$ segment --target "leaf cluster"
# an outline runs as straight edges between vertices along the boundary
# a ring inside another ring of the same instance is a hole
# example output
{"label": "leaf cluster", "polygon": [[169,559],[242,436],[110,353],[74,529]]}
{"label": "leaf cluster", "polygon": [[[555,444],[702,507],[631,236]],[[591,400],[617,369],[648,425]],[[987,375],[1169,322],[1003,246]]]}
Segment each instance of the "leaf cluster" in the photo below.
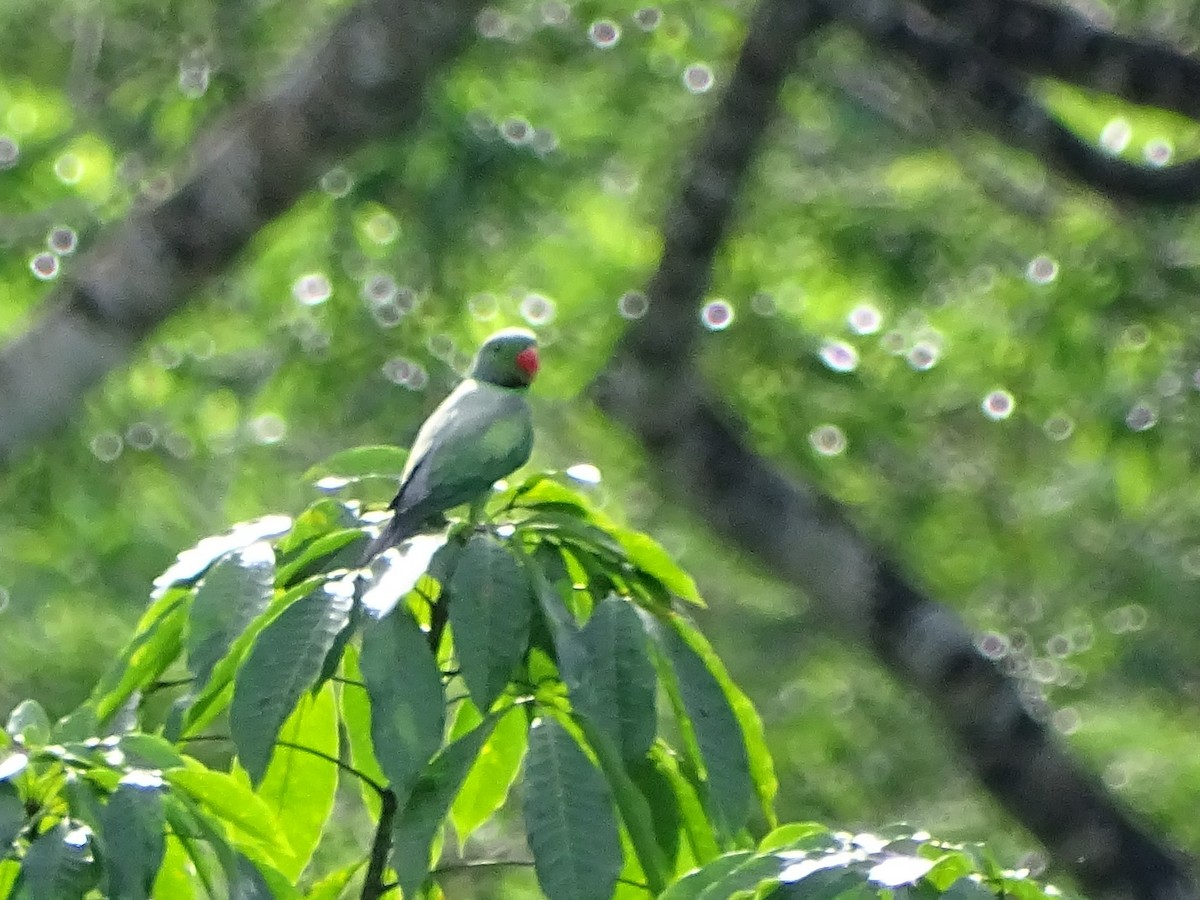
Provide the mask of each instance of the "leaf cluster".
{"label": "leaf cluster", "polygon": [[[471,835],[503,807],[524,763],[522,802],[525,837],[540,887],[550,898],[838,896],[880,888],[877,868],[900,855],[891,844],[871,851],[815,826],[784,826],[756,845],[753,834],[776,826],[773,801],[777,786],[758,715],[683,609],[702,603],[694,582],[652,538],[614,523],[552,472],[495,492],[482,515],[418,538],[362,568],[360,557],[376,518],[357,504],[326,495],[294,519],[276,516],[245,523],[186,552],[159,579],[136,633],[85,704],[54,724],[34,700],[15,708],[0,739],[0,898],[337,898],[359,886],[362,898],[441,896],[435,868],[450,828],[462,853]],[[375,834],[369,853],[323,872],[315,861],[342,781],[357,783]],[[961,854],[925,842],[908,854],[933,861],[911,880],[925,894],[1008,889]],[[309,474],[327,492],[400,472],[403,452],[369,446],[337,455]]]}

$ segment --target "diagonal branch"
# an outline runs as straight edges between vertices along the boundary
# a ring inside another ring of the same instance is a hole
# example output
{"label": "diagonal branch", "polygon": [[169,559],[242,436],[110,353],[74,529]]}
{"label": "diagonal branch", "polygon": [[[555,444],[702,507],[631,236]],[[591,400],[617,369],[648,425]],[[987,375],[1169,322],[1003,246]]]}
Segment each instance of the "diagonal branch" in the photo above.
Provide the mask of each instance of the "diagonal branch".
{"label": "diagonal branch", "polygon": [[592,392],[602,409],[631,428],[672,485],[684,486],[685,498],[713,529],[781,578],[803,589],[852,635],[867,645],[892,672],[934,702],[983,785],[1047,847],[1055,862],[1098,898],[1179,898],[1200,896],[1186,862],[1142,827],[1023,705],[1018,688],[977,650],[965,625],[950,611],[907,582],[877,549],[858,533],[834,501],[776,469],[752,450],[727,411],[710,397],[689,359],[697,330],[694,315],[710,277],[713,254],[730,221],[737,186],[743,181],[790,67],[792,48],[817,22],[805,20],[794,0],[763,0],[734,75],[703,136],[664,227],[664,252],[648,288],[650,312],[629,331]]}
{"label": "diagonal branch", "polygon": [[1116,34],[1067,7],[1028,0],[916,0],[922,6],[998,60],[1030,74],[1050,76],[1143,105],[1153,105],[1200,121],[1200,60],[1166,43]]}
{"label": "diagonal branch", "polygon": [[67,420],[88,388],[127,359],[143,336],[185,305],[199,285],[224,270],[264,224],[290,207],[338,157],[374,138],[395,134],[414,124],[422,109],[424,92],[433,75],[465,46],[482,0],[365,0],[343,16],[317,48],[303,52],[302,60],[274,90],[200,138],[199,165],[172,197],[133,214],[105,243],[84,258],[51,296],[30,330],[0,350],[0,462]]}
{"label": "diagonal branch", "polygon": [[[838,17],[876,45],[906,57],[935,83],[971,100],[991,119],[993,128],[1004,141],[1033,153],[1046,164],[1112,198],[1167,205],[1193,203],[1200,199],[1200,160],[1154,168],[1114,157],[1092,142],[1083,139],[1048,112],[1031,92],[1027,76],[1018,69],[1049,73],[1122,96],[1141,97],[1168,108],[1200,112],[1195,94],[1180,94],[1195,81],[1200,85],[1200,63],[1175,52],[1172,87],[1153,91],[1141,85],[1145,77],[1134,41],[1092,28],[1082,49],[1070,45],[1071,28],[1084,27],[1073,19],[1058,23],[1063,46],[1026,48],[1014,40],[1002,40],[1007,31],[1020,30],[1014,22],[1021,12],[1044,11],[1045,7],[1023,0],[1015,12],[1002,3],[988,15],[968,16],[978,6],[971,0],[929,0],[926,5],[959,13],[954,21],[972,21],[970,33],[960,32],[908,2],[882,4],[857,0],[838,6]],[[1114,51],[1111,68],[1108,59],[1089,55],[1101,47]],[[991,35],[979,45],[972,40],[985,32]],[[1158,45],[1153,45],[1160,56],[1168,51]]]}

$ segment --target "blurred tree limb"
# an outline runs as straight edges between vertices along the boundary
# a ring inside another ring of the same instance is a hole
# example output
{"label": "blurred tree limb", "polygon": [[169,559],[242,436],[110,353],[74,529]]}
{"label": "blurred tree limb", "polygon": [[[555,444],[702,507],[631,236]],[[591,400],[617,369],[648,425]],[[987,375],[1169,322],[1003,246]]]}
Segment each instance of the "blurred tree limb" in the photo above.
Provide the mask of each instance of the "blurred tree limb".
{"label": "blurred tree limb", "polygon": [[975,647],[971,634],[955,614],[906,581],[880,552],[855,530],[834,501],[775,468],[748,445],[729,410],[712,397],[695,370],[696,312],[708,287],[713,257],[730,222],[740,186],[753,162],[800,41],[826,19],[791,0],[763,0],[728,87],[698,141],[663,227],[664,250],[647,288],[650,312],[627,332],[609,366],[592,388],[600,407],[634,431],[664,474],[663,484],[681,494],[715,531],[782,579],[799,587],[897,675],[932,701],[955,736],[975,774],[1008,811],[1042,841],[1057,865],[1073,873],[1092,896],[1118,898],[1179,898],[1200,896],[1200,891],[1183,857],[1139,824],[1024,705],[1017,686]]}
{"label": "blurred tree limb", "polygon": [[364,0],[344,15],[315,50],[307,51],[270,94],[245,106],[201,137],[194,155],[199,164],[175,193],[160,203],[137,210],[63,279],[29,330],[0,350],[0,462],[69,420],[86,391],[129,357],[143,337],[189,302],[196,288],[228,267],[258,230],[293,204],[333,162],[371,139],[389,136],[413,125],[421,112],[425,88],[435,73],[467,43],[481,0]]}

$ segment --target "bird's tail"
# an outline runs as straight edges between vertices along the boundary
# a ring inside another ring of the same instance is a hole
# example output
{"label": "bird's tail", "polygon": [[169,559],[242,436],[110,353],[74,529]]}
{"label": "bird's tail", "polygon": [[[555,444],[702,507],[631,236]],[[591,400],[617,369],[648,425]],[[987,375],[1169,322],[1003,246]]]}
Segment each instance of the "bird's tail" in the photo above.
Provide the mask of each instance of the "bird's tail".
{"label": "bird's tail", "polygon": [[379,534],[365,549],[360,559],[358,567],[364,567],[379,554],[403,541],[417,533],[421,523],[412,521],[409,517],[396,513],[384,526]]}

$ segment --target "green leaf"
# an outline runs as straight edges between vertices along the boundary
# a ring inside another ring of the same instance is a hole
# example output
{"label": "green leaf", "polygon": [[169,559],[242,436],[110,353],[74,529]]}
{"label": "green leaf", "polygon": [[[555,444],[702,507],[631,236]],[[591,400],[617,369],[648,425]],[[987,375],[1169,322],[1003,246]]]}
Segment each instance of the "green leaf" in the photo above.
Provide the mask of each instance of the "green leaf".
{"label": "green leaf", "polygon": [[538,473],[535,481],[529,480],[511,491],[511,502],[514,507],[531,508],[543,508],[547,507],[564,511],[572,510],[586,518],[591,518],[591,505],[581,493],[547,477],[542,473]]}
{"label": "green leaf", "polygon": [[154,581],[153,599],[157,600],[181,588],[185,590],[205,573],[214,562],[227,554],[241,549],[259,541],[274,538],[284,534],[291,529],[293,523],[290,517],[279,515],[269,515],[254,520],[238,523],[225,533],[204,538],[193,547],[180,553],[174,563]]}
{"label": "green leaf", "polygon": [[80,900],[95,881],[95,873],[86,836],[80,829],[71,830],[61,822],[34,838],[27,850],[11,894],[12,900]]}
{"label": "green leaf", "polygon": [[609,900],[623,864],[616,819],[606,781],[567,731],[557,721],[543,717],[529,732],[524,809],[527,834],[541,891],[555,900]]}
{"label": "green leaf", "polygon": [[250,852],[263,855],[266,859],[282,868],[294,864],[294,853],[279,822],[268,804],[245,786],[244,781],[230,774],[204,768],[198,763],[193,763],[189,768],[165,773],[163,778],[173,787],[193,800],[199,806],[192,812],[200,815],[200,825],[204,824],[205,817],[210,816],[230,830],[234,843]]}
{"label": "green leaf", "polygon": [[[219,823],[208,821],[201,807],[188,796],[179,792],[169,792],[165,799],[165,813],[170,829],[170,837],[178,842],[191,870],[195,875],[209,900],[222,896],[226,892],[219,889],[221,861],[227,856],[232,861],[232,850]],[[168,839],[167,853],[170,858],[172,841]]]}
{"label": "green leaf", "polygon": [[85,702],[69,714],[59,719],[52,728],[52,740],[58,743],[85,741],[99,736],[99,722],[94,708],[90,702]]}
{"label": "green leaf", "polygon": [[195,677],[193,690],[197,692],[205,686],[216,664],[229,652],[235,641],[253,620],[265,611],[273,596],[275,556],[271,546],[264,542],[257,542],[221,559],[209,569],[196,591],[191,607],[187,644],[188,668]]}
{"label": "green leaf", "polygon": [[312,504],[296,518],[290,530],[276,544],[276,551],[281,563],[291,562],[293,554],[300,548],[311,541],[330,532],[354,526],[358,520],[345,504],[331,498],[324,498]]}
{"label": "green leaf", "polygon": [[528,583],[517,561],[505,546],[491,534],[477,532],[469,539],[450,579],[449,592],[449,617],[455,646],[463,677],[474,701],[481,711],[487,711],[509,682],[516,666],[528,648],[532,609]]}
{"label": "green leaf", "polygon": [[[352,764],[356,770],[378,785],[385,785],[387,780],[376,758],[371,739],[371,703],[363,681],[359,661],[359,651],[354,645],[348,645],[343,658],[343,672],[345,683],[341,685],[340,698],[340,707],[343,726],[345,730]],[[373,786],[360,779],[359,784],[364,803],[374,820],[378,820],[380,813],[380,796]]]}
{"label": "green leaf", "polygon": [[24,805],[15,785],[10,781],[0,781],[0,859],[4,858],[12,844],[25,825],[25,816]]}
{"label": "green leaf", "polygon": [[683,825],[683,816],[680,803],[671,778],[655,758],[645,757],[628,764],[629,777],[646,801],[649,811],[656,841],[668,865],[674,868],[679,856],[681,832]]}
{"label": "green leaf", "polygon": [[669,890],[662,894],[660,900],[698,900],[703,897],[707,900],[710,896],[707,892],[710,887],[718,883],[754,858],[755,854],[749,851],[737,851],[722,855],[673,884]]}
{"label": "green leaf", "polygon": [[138,625],[133,640],[122,650],[117,663],[98,683],[91,696],[99,722],[104,723],[124,704],[134,692],[150,685],[180,654],[188,604],[191,596],[191,588],[174,588],[167,591],[147,609]]}
{"label": "green leaf", "polygon": [[867,898],[878,896],[878,892],[871,889],[865,872],[842,866],[830,866],[812,871],[795,881],[784,883],[769,895],[773,900],[833,900],[856,888],[863,889],[863,893],[848,896]]}
{"label": "green leaf", "polygon": [[356,566],[369,537],[361,529],[353,528],[336,531],[320,537],[313,541],[292,560],[279,567],[276,578],[279,585],[288,586],[319,573]]}
{"label": "green leaf", "polygon": [[165,853],[164,840],[165,816],[160,779],[141,773],[126,776],[101,810],[99,839],[108,896],[131,900],[149,899]]}
{"label": "green leaf", "polygon": [[615,535],[629,560],[639,569],[657,579],[675,595],[692,604],[701,607],[705,606],[693,579],[680,567],[674,561],[662,546],[646,534],[628,529],[616,529]]}
{"label": "green leaf", "polygon": [[[291,865],[279,865],[280,871],[292,881],[296,880],[312,856],[332,810],[338,781],[338,769],[333,761],[339,758],[339,741],[333,685],[328,684],[319,693],[303,695],[296,709],[281,728],[277,747],[257,792],[274,814],[295,856]],[[295,747],[306,748],[329,758],[323,758]]]}
{"label": "green leaf", "polygon": [[759,852],[768,852],[781,849],[810,851],[817,850],[825,851],[835,849],[841,845],[826,826],[819,823],[805,822],[803,823],[788,823],[774,829],[761,840],[758,846]]}
{"label": "green leaf", "polygon": [[424,634],[405,606],[397,606],[381,620],[367,623],[363,634],[360,666],[371,704],[370,733],[376,759],[399,798],[403,800],[421,771],[440,745],[444,726],[444,697],[440,673]]}
{"label": "green leaf", "polygon": [[578,695],[581,701],[579,711],[587,716],[608,734],[626,761],[643,759],[653,741],[657,727],[656,698],[657,679],[650,655],[649,642],[638,614],[630,603],[612,594],[597,605],[579,635],[587,654],[587,671],[573,671],[575,665],[560,661],[573,702]]}
{"label": "green leaf", "polygon": [[477,758],[484,743],[493,732],[499,717],[491,716],[470,732],[446,746],[420,774],[408,798],[398,813],[393,831],[392,866],[397,871],[399,883],[404,897],[414,896],[428,873],[432,845],[438,829],[445,819],[455,795],[459,793],[469,770]]}
{"label": "green leaf", "polygon": [[729,840],[744,826],[748,816],[753,788],[746,745],[739,722],[719,681],[702,658],[676,630],[673,617],[670,624],[652,623],[653,634],[668,658],[683,709],[695,737],[701,759],[696,761],[704,774],[710,814],[720,833]]}
{"label": "green leaf", "polygon": [[[320,590],[332,582],[326,577],[320,576],[297,584],[273,598],[264,612],[252,620],[235,639],[231,648],[215,665],[206,685],[194,696],[181,698],[179,705],[183,712],[181,720],[182,736],[193,736],[201,732],[214,718],[228,707],[233,695],[233,682],[260,633],[284,611],[300,600]],[[179,733],[167,728],[167,736],[174,739]],[[338,590],[340,582],[333,582],[332,590]]]}
{"label": "green leaf", "polygon": [[762,720],[752,702],[731,677],[722,660],[702,633],[681,616],[673,615],[669,619],[679,636],[703,662],[721,687],[737,719],[748,756],[754,789],[759,801],[761,813],[768,824],[773,826],[776,821],[774,802],[778,788],[773,759],[767,743]]}
{"label": "green leaf", "polygon": [[[116,772],[107,769],[99,770],[93,769],[84,774],[73,772],[68,773],[62,791],[67,803],[71,818],[85,824],[95,833],[102,833],[103,805],[100,797],[109,792],[115,792],[119,786],[120,777]],[[111,790],[102,790],[101,786],[108,788],[106,776],[112,779]]]}
{"label": "green leaf", "polygon": [[[451,817],[461,848],[472,833],[492,816],[504,803],[512,784],[516,780],[527,745],[527,718],[522,708],[514,707],[499,715],[494,729],[482,747],[451,807]],[[464,700],[459,711],[470,709],[478,715],[472,704]]]}
{"label": "green leaf", "polygon": [[157,735],[136,732],[132,732],[119,737],[116,745],[123,755],[127,766],[148,769],[168,770],[183,767],[186,763],[184,758],[172,743]]}
{"label": "green leaf", "polygon": [[576,545],[595,555],[613,562],[625,561],[626,553],[620,542],[612,535],[588,521],[583,520],[574,514],[548,509],[539,509],[519,526],[523,530],[552,534],[559,539]]}
{"label": "green leaf", "polygon": [[996,900],[998,894],[972,878],[964,876],[956,880],[942,892],[941,897],[945,900]]}
{"label": "green leaf", "polygon": [[352,448],[338,452],[310,468],[303,476],[304,481],[315,484],[327,479],[340,481],[343,485],[360,481],[367,478],[383,478],[400,479],[409,452],[401,448],[388,445],[377,445]]}
{"label": "green leaf", "polygon": [[345,626],[338,632],[324,661],[317,679],[312,689],[314,693],[320,690],[337,672],[347,647],[352,639],[359,631],[363,622],[364,614],[362,605],[356,591],[348,620]]}
{"label": "green leaf", "polygon": [[230,889],[231,900],[299,900],[300,894],[285,876],[272,866],[239,853],[236,858],[235,873]]}
{"label": "green leaf", "polygon": [[11,892],[20,873],[20,863],[15,859],[9,858],[7,859],[0,859],[0,900],[8,900],[11,896]]}
{"label": "green leaf", "polygon": [[[212,822],[198,803],[186,794],[178,791],[168,792],[164,805],[167,813],[167,823],[170,828],[170,838],[177,840],[188,861],[188,865],[203,888],[206,898],[213,900],[227,893],[221,883],[223,863],[226,859],[233,864],[233,853],[220,822]],[[167,840],[167,852],[169,857],[172,841]]]}
{"label": "green leaf", "polygon": [[21,702],[11,711],[4,730],[18,742],[28,747],[39,747],[49,742],[51,737],[51,724],[47,713],[37,701],[27,698]]}
{"label": "green leaf", "polygon": [[260,782],[267,768],[280,727],[318,676],[326,656],[338,633],[347,623],[353,600],[353,586],[343,581],[325,585],[287,608],[258,635],[236,679],[230,711],[230,732],[241,762],[255,784]]}
{"label": "green leaf", "polygon": [[314,883],[304,896],[306,900],[339,900],[347,887],[359,870],[363,868],[366,860],[359,860],[333,871]]}
{"label": "green leaf", "polygon": [[189,856],[183,840],[171,835],[166,838],[164,857],[151,893],[154,900],[196,900],[196,891],[189,871]]}

